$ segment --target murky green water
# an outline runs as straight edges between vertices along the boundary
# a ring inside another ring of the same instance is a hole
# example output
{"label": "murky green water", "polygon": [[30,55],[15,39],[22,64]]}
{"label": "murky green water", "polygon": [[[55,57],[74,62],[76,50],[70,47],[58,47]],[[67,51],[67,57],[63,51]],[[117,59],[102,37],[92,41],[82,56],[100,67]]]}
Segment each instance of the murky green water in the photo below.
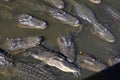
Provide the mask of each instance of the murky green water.
{"label": "murky green water", "polygon": [[[24,4],[19,4],[19,1],[15,0],[13,0],[10,2],[4,2],[4,0],[0,0],[0,44],[2,44],[6,38],[18,37],[25,36],[23,37],[31,36],[40,35],[45,37],[45,43],[50,47],[56,49],[58,49],[58,46],[56,41],[57,37],[61,34],[65,34],[71,31],[77,32],[76,29],[69,25],[67,25],[59,21],[55,20],[50,17],[45,17],[48,15],[41,15],[41,13],[36,11],[32,11],[32,10],[26,7],[24,7]],[[101,23],[109,29],[115,36],[117,41],[114,43],[109,43],[100,39],[100,38],[95,35],[93,35],[90,31],[88,27],[92,26],[88,23],[82,20],[81,21],[84,27],[83,31],[76,35],[76,53],[80,54],[79,53],[80,49],[82,51],[93,55],[105,62],[106,62],[109,56],[108,52],[109,53],[113,53],[108,49],[119,50],[120,46],[120,23],[116,20],[110,16],[106,13],[104,11],[100,6],[102,5],[103,4],[108,4],[112,6],[118,10],[120,13],[120,6],[119,8],[120,2],[120,0],[103,0],[103,3],[102,1],[101,5],[97,5],[92,3],[87,0],[75,0],[81,3],[82,2],[84,3],[94,11],[99,22]],[[13,15],[20,14],[22,13],[27,13],[35,16],[44,20],[48,22],[48,28],[44,30],[39,30],[23,29],[17,26],[17,25],[14,19],[13,20]],[[95,74],[96,73],[83,69],[81,69],[82,76],[77,78],[73,76],[73,75],[69,73],[65,73],[60,71],[55,72],[53,71],[60,80],[82,80],[91,75]],[[66,2],[66,7],[64,10],[69,12],[70,6],[72,5],[67,4],[67,2],[67,0],[63,0]],[[0,80],[7,80],[7,77],[4,77],[0,76]],[[25,0],[26,3],[28,1],[29,3],[29,0]],[[1,45],[0,45],[1,47],[3,46]],[[71,12],[70,14],[72,14]]]}

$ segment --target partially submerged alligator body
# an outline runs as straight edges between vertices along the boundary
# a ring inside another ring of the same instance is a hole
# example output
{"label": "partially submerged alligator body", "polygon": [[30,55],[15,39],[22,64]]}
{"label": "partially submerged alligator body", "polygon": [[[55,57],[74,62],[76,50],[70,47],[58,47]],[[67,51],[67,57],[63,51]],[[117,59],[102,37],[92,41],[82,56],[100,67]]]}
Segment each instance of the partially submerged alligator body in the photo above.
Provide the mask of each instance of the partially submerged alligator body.
{"label": "partially submerged alligator body", "polygon": [[111,43],[115,42],[115,40],[116,40],[114,36],[110,31],[97,21],[96,17],[95,16],[95,15],[92,10],[85,5],[77,3],[77,2],[73,0],[69,0],[70,3],[72,4],[75,11],[78,16],[79,17],[84,20],[85,20],[94,26],[91,27],[92,30],[91,31],[99,37],[104,40],[108,42],[112,42]]}
{"label": "partially submerged alligator body", "polygon": [[36,47],[38,48],[35,48],[32,50],[28,52],[29,56],[30,56],[38,60],[40,60],[44,62],[50,66],[56,67],[57,68],[61,70],[62,71],[66,72],[70,72],[74,74],[75,76],[79,76],[80,74],[80,69],[76,66],[73,64],[72,64],[65,59],[65,57],[55,52],[51,52],[51,51],[44,49],[46,48],[40,47]]}
{"label": "partially submerged alligator body", "polygon": [[78,58],[77,61],[80,67],[83,68],[90,70],[90,71],[99,72],[107,68],[107,66],[100,61],[93,57],[93,56],[83,53],[80,54],[76,57]]}
{"label": "partially submerged alligator body", "polygon": [[61,35],[57,38],[57,42],[59,46],[60,50],[60,52],[66,56],[68,61],[71,62],[75,62],[75,40],[73,36],[69,34],[67,35]]}
{"label": "partially submerged alligator body", "polygon": [[39,36],[35,36],[31,37],[27,37],[15,38],[7,39],[3,44],[3,45],[5,48],[7,50],[15,53],[20,52],[26,49],[28,49],[32,47],[34,47],[38,45],[42,42],[43,37]]}
{"label": "partially submerged alligator body", "polygon": [[2,50],[0,50],[0,73],[1,73],[6,76],[8,76],[8,74],[10,75],[11,79],[12,80],[17,80],[15,79],[20,80],[57,80],[55,76],[53,76],[53,74],[49,72],[42,67],[43,64],[39,63],[27,63],[24,61],[17,60],[12,57],[6,53]]}
{"label": "partially submerged alligator body", "polygon": [[55,7],[59,9],[63,9],[65,6],[65,2],[64,4],[63,0],[45,0],[50,3]]}
{"label": "partially submerged alligator body", "polygon": [[18,26],[22,28],[35,29],[46,29],[47,27],[47,25],[45,21],[38,19],[30,15],[26,14],[22,14],[18,16],[17,15],[17,20]]}
{"label": "partially submerged alligator body", "polygon": [[14,66],[13,77],[12,76],[13,80],[15,79],[26,80],[57,80],[55,76],[51,73],[47,71],[44,69],[42,69],[44,68],[40,66],[43,64],[39,63],[40,64],[31,63],[17,62],[17,64],[16,62]]}
{"label": "partially submerged alligator body", "polygon": [[80,21],[78,19],[67,13],[62,10],[52,8],[48,8],[48,11],[47,11],[49,15],[50,15],[54,18],[62,22],[70,25],[76,27],[80,26]]}

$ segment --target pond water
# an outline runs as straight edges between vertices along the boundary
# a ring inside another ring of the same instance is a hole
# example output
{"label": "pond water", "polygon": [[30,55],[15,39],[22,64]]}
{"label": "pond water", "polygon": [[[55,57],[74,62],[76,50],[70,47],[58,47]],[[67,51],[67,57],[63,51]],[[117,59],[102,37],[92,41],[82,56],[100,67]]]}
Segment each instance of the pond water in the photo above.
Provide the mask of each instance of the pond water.
{"label": "pond water", "polygon": [[[101,39],[95,35],[90,32],[89,28],[91,25],[87,22],[79,18],[77,19],[80,19],[83,26],[83,31],[82,31],[79,33],[75,27],[65,24],[59,21],[55,20],[51,17],[45,14],[44,15],[41,13],[30,9],[29,6],[25,7],[24,8],[24,3],[31,1],[29,0],[20,0],[23,1],[23,4],[20,4],[19,0],[12,0],[9,2],[5,2],[4,0],[0,0],[0,44],[1,48],[3,47],[2,44],[6,39],[7,38],[19,37],[36,36],[38,35],[46,37],[45,38],[45,44],[51,48],[56,49],[58,49],[57,38],[60,34],[65,34],[70,32],[71,30],[76,36],[76,40],[75,38],[76,44],[76,53],[79,54],[79,51],[84,51],[82,52],[88,53],[100,59],[105,63],[109,57],[109,53],[114,53],[111,51],[120,51],[120,22],[115,19],[104,11],[103,7],[100,7],[104,4],[105,5],[109,5],[113,7],[120,12],[120,6],[119,8],[120,2],[120,0],[103,0],[101,4],[98,5],[90,2],[87,0],[75,0],[80,3],[82,3],[81,2],[85,4],[95,12],[97,20],[111,31],[114,35],[116,39],[116,42],[114,43],[109,43]],[[38,18],[45,20],[48,24],[48,28],[44,30],[39,30],[27,29],[18,27],[15,20],[13,15],[20,14],[22,13],[25,13],[33,15]],[[53,68],[53,72],[55,73],[59,80],[83,80],[88,77],[95,74],[95,72],[89,71],[85,69],[81,69],[82,76],[76,78],[73,74],[61,72],[62,71],[57,71],[55,72],[56,69]],[[63,9],[69,13],[71,6],[67,2],[67,0],[64,0],[66,7],[67,8]],[[2,75],[0,76],[0,80],[7,80],[7,77],[6,77]],[[74,11],[73,13],[71,13],[69,14],[73,15]],[[78,58],[77,60],[79,60]]]}

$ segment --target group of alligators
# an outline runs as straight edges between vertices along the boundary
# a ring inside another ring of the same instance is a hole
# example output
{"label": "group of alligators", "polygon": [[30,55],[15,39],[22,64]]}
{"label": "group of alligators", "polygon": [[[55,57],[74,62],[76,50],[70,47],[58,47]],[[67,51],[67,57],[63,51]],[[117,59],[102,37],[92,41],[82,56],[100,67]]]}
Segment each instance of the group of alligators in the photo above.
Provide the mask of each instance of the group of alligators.
{"label": "group of alligators", "polygon": [[[6,74],[12,76],[12,80],[16,80],[16,78],[22,80],[57,80],[56,76],[55,76],[50,72],[45,69],[44,70],[43,64],[47,64],[48,65],[56,68],[62,71],[67,72],[73,73],[76,77],[81,75],[80,68],[84,68],[92,71],[99,72],[105,69],[109,66],[111,66],[120,62],[120,55],[114,56],[111,57],[107,62],[108,65],[105,64],[100,60],[91,55],[85,53],[81,51],[80,50],[80,55],[76,56],[75,49],[75,38],[73,35],[69,34],[62,34],[56,39],[59,47],[60,51],[53,50],[45,46],[43,36],[38,36],[24,37],[7,39],[3,44],[3,49],[5,50],[0,49],[0,69],[2,74],[6,75],[5,71],[9,72]],[[61,0],[40,0],[38,4],[35,0],[31,0],[28,2],[23,3],[35,11],[42,12],[44,12],[56,20],[58,20],[66,24],[76,27],[81,27],[80,25],[80,21],[76,18],[69,14],[63,10],[61,10],[65,7],[65,3]],[[91,31],[95,34],[97,35],[104,40],[112,43],[116,41],[116,40],[112,33],[100,23],[96,20],[95,15],[92,10],[83,4],[79,4],[77,1],[73,0],[67,0],[71,5],[78,17],[92,24]],[[39,19],[31,15],[22,13],[24,14],[15,15],[15,19],[17,22],[18,26],[22,28],[37,29],[46,29],[48,25],[47,25],[46,21],[42,20]],[[14,56],[15,54],[19,53],[21,52],[27,56],[22,55],[25,57],[30,57],[34,59],[42,61],[42,62],[37,63],[27,62],[23,60],[17,60]],[[120,17],[119,13],[113,12],[115,11],[111,8],[107,6],[105,10],[109,13],[114,17],[118,19],[120,19]],[[97,4],[98,4],[102,1],[100,0],[88,0]],[[50,4],[55,7],[49,7],[46,3],[45,5],[46,2],[50,3]],[[15,0],[5,0],[3,1],[9,2]],[[18,0],[19,3],[22,4],[22,0]],[[79,57],[79,60],[76,61],[76,57]],[[77,66],[76,64],[75,62],[77,62]],[[6,6],[8,5],[3,5]]]}

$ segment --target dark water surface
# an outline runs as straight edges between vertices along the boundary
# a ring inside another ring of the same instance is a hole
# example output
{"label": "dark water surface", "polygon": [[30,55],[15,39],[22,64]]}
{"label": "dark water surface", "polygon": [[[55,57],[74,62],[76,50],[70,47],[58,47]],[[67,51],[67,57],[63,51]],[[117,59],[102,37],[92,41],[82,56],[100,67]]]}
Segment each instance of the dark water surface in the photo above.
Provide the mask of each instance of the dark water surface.
{"label": "dark water surface", "polygon": [[[103,0],[101,4],[99,5],[94,4],[90,2],[87,0],[75,0],[78,1],[80,3],[82,2],[92,9],[95,13],[98,21],[105,26],[113,33],[116,38],[116,42],[114,43],[109,43],[101,39],[95,35],[90,32],[89,28],[91,25],[85,21],[84,21],[80,19],[82,24],[84,28],[82,32],[78,33],[77,29],[69,25],[63,23],[59,21],[53,19],[53,18],[46,15],[41,15],[42,13],[36,11],[32,11],[32,10],[26,7],[24,7],[24,4],[19,4],[19,0],[11,0],[11,2],[5,2],[4,0],[0,0],[0,45],[2,48],[2,44],[6,39],[7,38],[19,37],[36,36],[38,35],[46,37],[45,38],[45,43],[50,47],[56,49],[58,49],[57,41],[56,41],[58,36],[61,34],[65,34],[70,32],[71,30],[76,36],[76,52],[78,55],[80,50],[87,53],[91,54],[100,59],[105,63],[109,57],[109,54],[113,53],[113,51],[119,51],[120,47],[120,22],[111,17],[111,16],[104,11],[103,7],[100,7],[104,4],[105,5],[109,5],[113,7],[120,12],[120,6],[119,8],[120,2],[120,0]],[[35,16],[48,22],[48,28],[44,30],[37,30],[25,29],[18,27],[14,19],[14,15],[20,14],[22,13],[27,13]],[[56,72],[54,69],[50,71],[53,71],[60,80],[83,80],[88,77],[96,73],[95,72],[90,71],[83,69],[81,69],[82,76],[77,78],[70,73],[65,73],[58,70]],[[71,7],[72,6],[67,3],[67,0],[64,0],[66,4],[66,8],[64,10],[69,12],[69,11]],[[10,80],[5,77],[6,76],[1,75],[0,78],[0,80]],[[29,2],[30,0],[21,0],[24,2],[25,1],[25,4],[27,1]],[[69,13],[73,15],[74,15],[73,13]],[[78,58],[77,60],[79,60]]]}

